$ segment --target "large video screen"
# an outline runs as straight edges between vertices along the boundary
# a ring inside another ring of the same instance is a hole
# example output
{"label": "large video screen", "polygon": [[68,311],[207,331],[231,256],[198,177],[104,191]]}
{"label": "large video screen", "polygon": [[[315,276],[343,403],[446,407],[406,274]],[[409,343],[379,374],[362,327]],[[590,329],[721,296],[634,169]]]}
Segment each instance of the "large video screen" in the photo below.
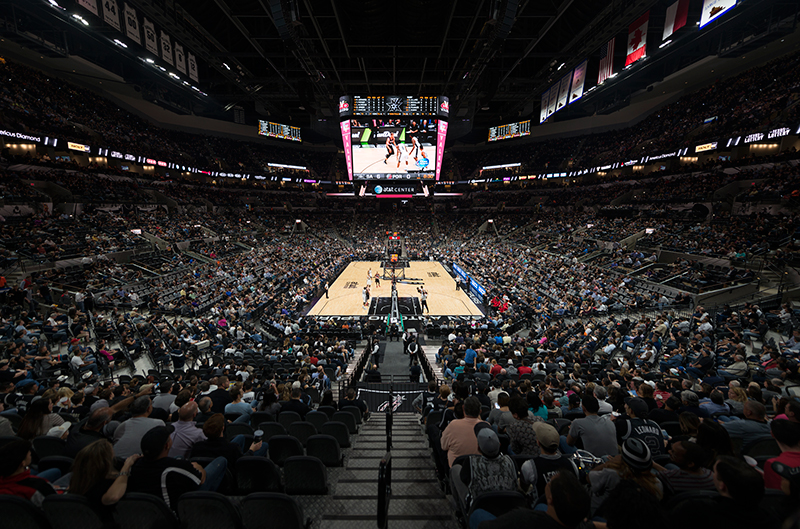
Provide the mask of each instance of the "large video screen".
{"label": "large video screen", "polygon": [[300,142],[302,141],[300,128],[298,127],[266,121],[259,120],[259,127],[258,134],[263,136]]}
{"label": "large video screen", "polygon": [[442,157],[446,128],[442,129],[438,119],[430,117],[390,117],[363,118],[350,120],[349,145],[352,151],[352,178],[357,180],[437,180]]}

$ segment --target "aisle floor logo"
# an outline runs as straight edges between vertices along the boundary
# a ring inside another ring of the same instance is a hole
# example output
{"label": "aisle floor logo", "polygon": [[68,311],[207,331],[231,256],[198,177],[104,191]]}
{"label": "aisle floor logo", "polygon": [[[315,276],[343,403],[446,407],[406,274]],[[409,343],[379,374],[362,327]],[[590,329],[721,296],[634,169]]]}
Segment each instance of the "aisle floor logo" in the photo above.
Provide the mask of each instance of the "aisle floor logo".
{"label": "aisle floor logo", "polygon": [[[405,399],[405,395],[395,395],[391,403],[393,412],[398,410],[398,409],[402,404]],[[380,412],[386,412],[391,402],[387,400],[379,405],[377,411]]]}

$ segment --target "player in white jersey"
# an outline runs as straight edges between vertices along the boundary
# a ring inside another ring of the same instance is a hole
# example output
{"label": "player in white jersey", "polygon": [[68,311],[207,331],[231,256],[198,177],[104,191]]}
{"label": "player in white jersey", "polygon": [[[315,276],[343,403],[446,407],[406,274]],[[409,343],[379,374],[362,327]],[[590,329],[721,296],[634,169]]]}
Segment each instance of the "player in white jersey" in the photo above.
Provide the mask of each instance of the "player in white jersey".
{"label": "player in white jersey", "polygon": [[401,162],[405,162],[405,165],[408,166],[409,154],[410,150],[414,147],[410,145],[398,145],[398,159],[397,168],[400,169]]}
{"label": "player in white jersey", "polygon": [[412,150],[414,161],[418,161],[419,155],[421,154],[423,158],[428,159],[424,150],[424,149],[416,137],[412,137]]}

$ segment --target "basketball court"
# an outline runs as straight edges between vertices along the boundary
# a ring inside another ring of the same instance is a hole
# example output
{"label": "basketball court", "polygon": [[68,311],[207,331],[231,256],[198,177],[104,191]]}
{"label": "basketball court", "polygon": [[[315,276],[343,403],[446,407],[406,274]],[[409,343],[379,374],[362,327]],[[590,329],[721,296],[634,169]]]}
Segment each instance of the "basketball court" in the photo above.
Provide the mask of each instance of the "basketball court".
{"label": "basketball court", "polygon": [[[412,283],[397,282],[398,296],[402,298],[419,298],[417,288],[423,284],[428,294],[427,301],[431,316],[483,316],[482,312],[462,290],[455,291],[455,281],[438,261],[411,261],[405,271],[406,280]],[[380,262],[357,261],[350,263],[330,287],[328,300],[324,296],[309,310],[308,315],[321,316],[359,316],[368,314],[368,309],[363,307],[362,294],[363,288],[367,283],[367,275],[369,270],[382,276],[383,271],[380,267]],[[391,297],[391,281],[382,279],[380,288],[376,288],[373,279],[370,290],[371,298],[377,297],[386,298]]]}

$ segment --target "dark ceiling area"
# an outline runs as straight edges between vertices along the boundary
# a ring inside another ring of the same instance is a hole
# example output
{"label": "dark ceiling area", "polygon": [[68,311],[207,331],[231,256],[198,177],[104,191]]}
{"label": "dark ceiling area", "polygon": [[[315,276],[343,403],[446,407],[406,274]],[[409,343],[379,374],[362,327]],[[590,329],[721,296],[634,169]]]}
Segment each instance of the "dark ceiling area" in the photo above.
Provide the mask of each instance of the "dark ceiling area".
{"label": "dark ceiling area", "polygon": [[[485,137],[486,127],[525,118],[537,122],[541,94],[583,60],[588,59],[587,90],[596,83],[600,47],[616,36],[615,71],[624,64],[628,25],[650,9],[650,36],[647,61],[621,73],[616,81],[602,85],[552,119],[559,120],[611,112],[627,104],[631,95],[708,55],[735,56],[794,30],[799,2],[780,0],[740,0],[731,13],[698,32],[701,0],[691,0],[688,26],[676,34],[669,49],[658,48],[669,0],[415,0],[394,3],[375,0],[132,0],[118,4],[127,4],[196,56],[200,81],[189,83],[184,78],[170,78],[147,58],[158,58],[85,10],[77,0],[3,0],[0,5],[3,35],[49,56],[78,55],[116,74],[141,90],[145,98],[176,112],[254,123],[259,119],[270,119],[307,128],[324,139],[335,117],[339,95],[447,95],[451,102],[451,120],[467,123],[457,129],[460,136]],[[75,14],[80,13],[87,23],[76,23]],[[128,44],[127,48],[112,42],[116,39]]]}

